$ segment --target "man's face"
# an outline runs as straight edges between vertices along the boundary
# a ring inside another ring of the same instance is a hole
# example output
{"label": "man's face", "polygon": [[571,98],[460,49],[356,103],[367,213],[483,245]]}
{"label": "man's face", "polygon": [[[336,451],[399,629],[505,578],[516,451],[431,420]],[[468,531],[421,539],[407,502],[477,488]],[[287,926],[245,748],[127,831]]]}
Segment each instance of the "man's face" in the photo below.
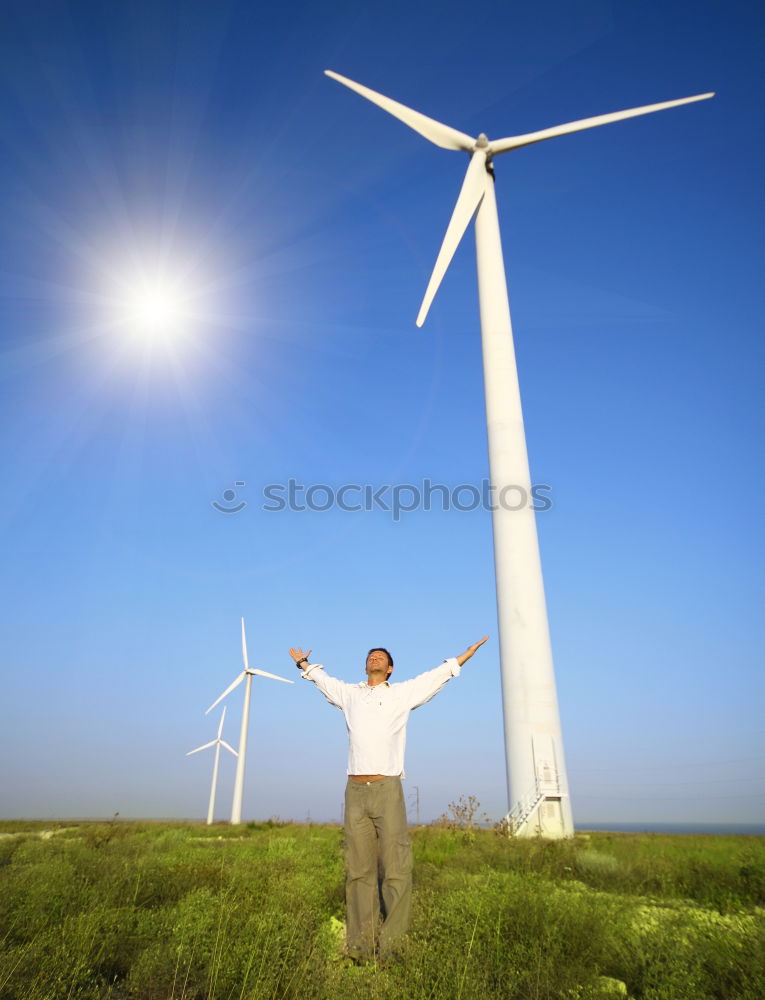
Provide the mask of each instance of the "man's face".
{"label": "man's face", "polygon": [[368,655],[366,663],[366,672],[369,682],[373,684],[381,683],[386,680],[393,668],[389,664],[387,655],[383,652],[379,651],[374,651]]}

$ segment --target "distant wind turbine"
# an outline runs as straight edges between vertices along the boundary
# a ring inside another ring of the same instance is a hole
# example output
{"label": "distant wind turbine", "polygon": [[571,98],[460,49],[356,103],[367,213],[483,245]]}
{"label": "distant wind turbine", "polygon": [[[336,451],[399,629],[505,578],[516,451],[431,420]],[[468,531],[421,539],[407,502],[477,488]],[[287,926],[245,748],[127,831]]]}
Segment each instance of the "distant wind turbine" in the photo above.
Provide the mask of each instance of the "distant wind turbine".
{"label": "distant wind turbine", "polygon": [[246,752],[249,718],[252,677],[256,675],[291,684],[294,681],[254,668],[249,669],[244,620],[242,617],[241,624],[244,670],[215,701],[205,712],[208,713],[245,679],[245,688],[239,747],[231,819],[231,824],[239,824],[241,819],[246,759]]}
{"label": "distant wind turbine", "polygon": [[469,153],[470,162],[415,324],[420,327],[463,235],[474,215],[489,452],[490,480],[495,499],[492,514],[509,806],[508,821],[518,835],[572,836],[573,822],[566,772],[534,510],[528,505],[518,511],[502,501],[513,490],[523,489],[530,499],[531,486],[494,187],[493,158],[502,153],[554,137],[710,98],[713,92],[583,119],[543,130],[491,141],[482,133],[475,138],[439,122],[327,69],[325,74],[371,101],[441,148]]}
{"label": "distant wind turbine", "polygon": [[220,722],[216,739],[187,753],[187,756],[209,748],[215,746],[215,752],[213,773],[207,820],[207,825],[211,825],[213,821],[220,752],[220,747],[223,746],[235,756],[238,756],[237,752],[222,738],[222,733],[226,711],[226,707],[224,706]]}

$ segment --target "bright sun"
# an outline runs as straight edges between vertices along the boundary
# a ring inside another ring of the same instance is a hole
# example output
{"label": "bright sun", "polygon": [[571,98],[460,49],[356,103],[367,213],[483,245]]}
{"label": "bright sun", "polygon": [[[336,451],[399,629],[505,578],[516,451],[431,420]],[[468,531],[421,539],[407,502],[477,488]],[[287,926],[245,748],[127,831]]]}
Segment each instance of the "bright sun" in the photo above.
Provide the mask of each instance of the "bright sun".
{"label": "bright sun", "polygon": [[191,297],[188,289],[178,282],[171,279],[143,279],[128,286],[117,307],[118,320],[127,332],[145,341],[175,341],[189,333],[194,320]]}
{"label": "bright sun", "polygon": [[94,330],[98,330],[105,348],[116,356],[123,355],[126,361],[132,358],[189,365],[204,353],[205,343],[225,321],[221,309],[220,294],[223,283],[222,261],[190,236],[182,241],[179,237],[173,241],[147,238],[134,242],[125,238],[115,250],[113,241],[105,240],[100,250],[92,254],[92,269],[88,279],[90,290],[85,293],[84,302],[89,310]]}

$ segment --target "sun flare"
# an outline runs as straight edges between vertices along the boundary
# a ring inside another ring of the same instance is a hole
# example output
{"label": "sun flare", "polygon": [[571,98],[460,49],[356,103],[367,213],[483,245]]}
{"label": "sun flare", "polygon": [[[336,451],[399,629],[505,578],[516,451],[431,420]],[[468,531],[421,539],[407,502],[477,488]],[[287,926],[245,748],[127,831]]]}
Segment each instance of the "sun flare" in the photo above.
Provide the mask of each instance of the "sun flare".
{"label": "sun flare", "polygon": [[137,364],[140,371],[148,371],[148,365],[157,373],[202,370],[209,351],[220,344],[225,334],[239,319],[238,289],[232,286],[229,258],[203,234],[178,233],[172,238],[148,231],[134,235],[126,225],[124,234],[98,234],[87,241],[86,268],[80,268],[71,283],[77,320],[88,339],[97,342],[97,354],[108,364],[127,369]]}
{"label": "sun flare", "polygon": [[193,299],[190,289],[177,280],[160,276],[156,278],[144,278],[127,283],[124,290],[115,303],[115,320],[126,333],[143,341],[176,341],[185,337],[193,330],[195,317]]}

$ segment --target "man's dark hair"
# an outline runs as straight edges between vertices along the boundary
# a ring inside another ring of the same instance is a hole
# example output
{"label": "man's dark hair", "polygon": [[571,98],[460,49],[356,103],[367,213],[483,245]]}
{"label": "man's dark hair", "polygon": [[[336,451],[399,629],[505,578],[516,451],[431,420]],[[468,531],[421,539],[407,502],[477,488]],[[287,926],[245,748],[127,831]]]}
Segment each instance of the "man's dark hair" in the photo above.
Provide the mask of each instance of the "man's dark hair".
{"label": "man's dark hair", "polygon": [[383,647],[376,647],[368,650],[367,658],[372,653],[378,651],[385,653],[387,657],[389,666],[392,667],[394,666],[394,662],[392,657],[389,651]]}

